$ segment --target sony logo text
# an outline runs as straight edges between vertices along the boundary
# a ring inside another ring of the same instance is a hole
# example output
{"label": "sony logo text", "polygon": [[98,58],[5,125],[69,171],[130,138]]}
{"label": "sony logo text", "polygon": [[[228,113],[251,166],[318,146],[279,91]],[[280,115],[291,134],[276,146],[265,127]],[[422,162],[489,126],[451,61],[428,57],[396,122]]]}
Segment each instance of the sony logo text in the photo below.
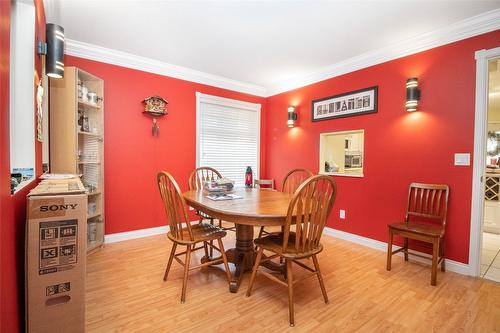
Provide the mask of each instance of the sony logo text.
{"label": "sony logo text", "polygon": [[62,204],[60,205],[46,205],[40,206],[40,211],[43,212],[51,211],[66,210],[72,209],[73,211],[79,205],[77,204]]}

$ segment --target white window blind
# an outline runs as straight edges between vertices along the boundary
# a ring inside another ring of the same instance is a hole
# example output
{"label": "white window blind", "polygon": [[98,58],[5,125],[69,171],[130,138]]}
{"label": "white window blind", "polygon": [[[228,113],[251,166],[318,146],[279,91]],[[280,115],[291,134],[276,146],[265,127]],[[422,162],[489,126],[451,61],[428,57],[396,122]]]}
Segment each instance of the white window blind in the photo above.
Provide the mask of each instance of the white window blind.
{"label": "white window blind", "polygon": [[260,113],[260,104],[244,102],[197,93],[197,166],[208,166],[217,169],[224,177],[235,181],[235,186],[243,186],[245,181],[245,173],[247,166],[251,167],[255,178],[259,177]]}

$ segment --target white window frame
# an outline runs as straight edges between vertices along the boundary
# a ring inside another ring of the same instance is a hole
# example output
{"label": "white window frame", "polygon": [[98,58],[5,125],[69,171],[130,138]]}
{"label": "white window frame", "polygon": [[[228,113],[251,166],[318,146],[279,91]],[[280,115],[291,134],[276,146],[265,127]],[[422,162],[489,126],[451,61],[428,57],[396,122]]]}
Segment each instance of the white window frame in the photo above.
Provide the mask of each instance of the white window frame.
{"label": "white window frame", "polygon": [[[257,142],[257,170],[253,170],[254,175],[257,180],[260,176],[261,149],[260,151],[261,133],[261,104],[248,102],[232,99],[212,95],[204,94],[200,92],[196,92],[196,168],[200,167],[200,133],[201,125],[200,116],[202,103],[212,104],[221,106],[247,110],[250,111],[257,112],[258,129],[256,134]],[[245,170],[241,171],[245,173]]]}

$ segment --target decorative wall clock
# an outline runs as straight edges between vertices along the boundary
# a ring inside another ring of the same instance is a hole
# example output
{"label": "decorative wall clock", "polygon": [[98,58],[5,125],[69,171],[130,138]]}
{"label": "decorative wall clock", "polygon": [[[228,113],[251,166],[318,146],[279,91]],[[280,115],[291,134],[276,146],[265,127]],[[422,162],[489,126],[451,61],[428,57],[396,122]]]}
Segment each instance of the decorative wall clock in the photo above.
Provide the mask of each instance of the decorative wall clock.
{"label": "decorative wall clock", "polygon": [[152,96],[147,98],[142,102],[145,103],[145,109],[142,113],[147,114],[153,117],[152,136],[159,136],[159,128],[158,123],[156,118],[162,116],[167,115],[167,107],[168,101],[163,98],[159,96]]}

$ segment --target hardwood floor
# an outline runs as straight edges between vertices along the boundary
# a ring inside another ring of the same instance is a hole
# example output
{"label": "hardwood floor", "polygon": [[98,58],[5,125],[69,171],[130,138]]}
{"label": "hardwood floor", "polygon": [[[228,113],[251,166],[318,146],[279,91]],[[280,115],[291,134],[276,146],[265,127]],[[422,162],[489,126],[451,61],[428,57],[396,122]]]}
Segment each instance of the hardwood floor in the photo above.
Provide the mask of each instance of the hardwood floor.
{"label": "hardwood floor", "polygon": [[[295,284],[295,327],[289,327],[288,318],[287,289],[261,276],[257,276],[251,298],[245,297],[249,273],[237,294],[229,294],[227,281],[222,270],[210,268],[190,272],[185,304],[180,304],[183,267],[174,262],[167,283],[162,280],[172,242],[167,241],[166,234],[108,245],[88,257],[87,278],[87,332],[326,332],[496,332],[500,332],[500,284],[484,280],[472,278],[449,272],[438,272],[438,286],[429,286],[430,267],[414,262],[404,263],[402,257],[394,257],[392,271],[388,273],[385,268],[385,253],[324,235],[322,241],[325,249],[318,257],[330,303],[324,304],[319,285],[315,275],[294,265],[294,278],[299,279],[303,276],[311,276]],[[224,243],[228,249],[234,243],[234,233],[228,233]],[[192,258],[198,262],[203,250]]]}

